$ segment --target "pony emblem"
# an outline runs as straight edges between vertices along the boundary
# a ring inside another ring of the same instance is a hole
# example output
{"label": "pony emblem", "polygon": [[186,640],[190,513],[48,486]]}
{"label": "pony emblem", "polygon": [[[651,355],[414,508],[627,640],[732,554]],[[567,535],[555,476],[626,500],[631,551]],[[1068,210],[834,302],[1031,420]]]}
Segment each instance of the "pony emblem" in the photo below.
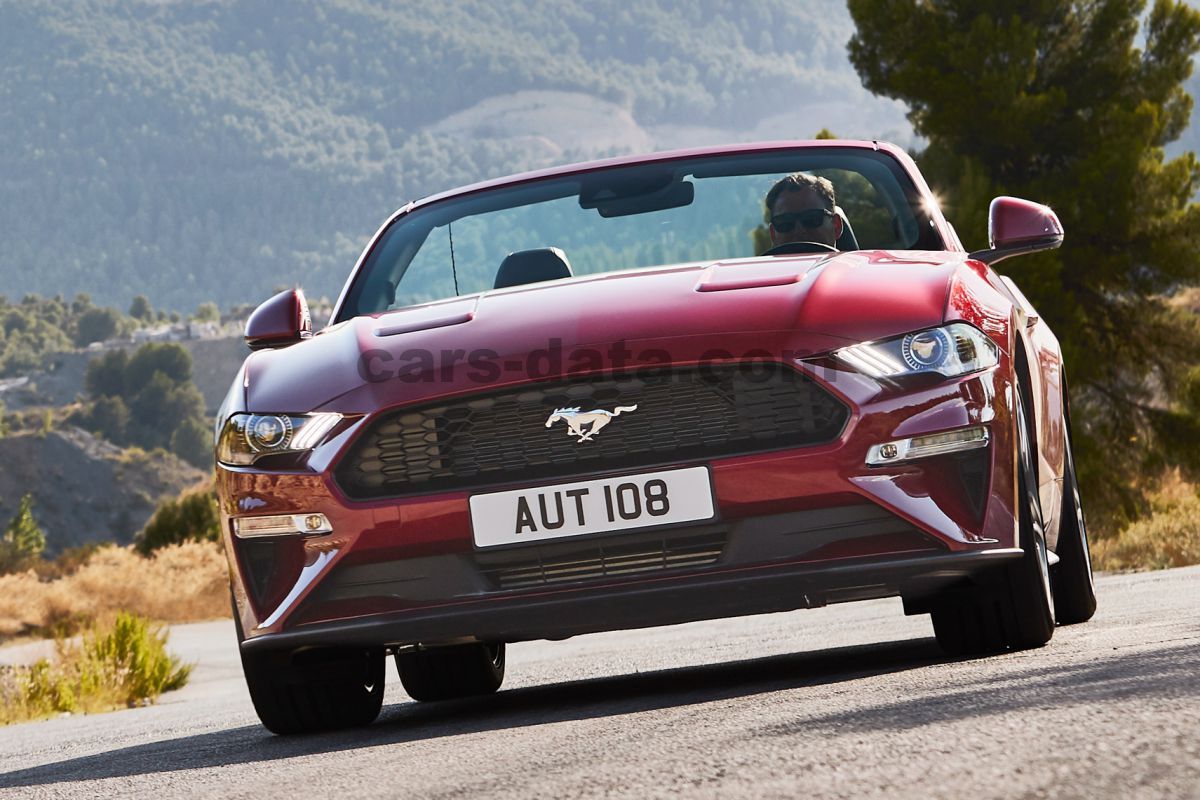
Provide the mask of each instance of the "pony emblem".
{"label": "pony emblem", "polygon": [[[587,412],[581,412],[580,407],[556,409],[544,425],[548,428],[561,419],[566,421],[569,435],[578,437],[578,443],[591,440],[597,433],[611,422],[613,418],[624,412],[634,412],[638,406],[617,406],[613,412],[597,409]],[[585,432],[584,426],[589,426]]]}

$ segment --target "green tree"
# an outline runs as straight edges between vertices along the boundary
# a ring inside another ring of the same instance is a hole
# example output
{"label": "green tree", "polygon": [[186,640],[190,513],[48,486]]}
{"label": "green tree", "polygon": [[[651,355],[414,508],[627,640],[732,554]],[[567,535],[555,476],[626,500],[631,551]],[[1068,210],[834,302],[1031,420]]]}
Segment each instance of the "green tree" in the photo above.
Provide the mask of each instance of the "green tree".
{"label": "green tree", "polygon": [[79,317],[76,323],[76,330],[74,338],[75,344],[82,347],[94,342],[104,341],[115,336],[120,329],[122,319],[120,314],[113,308],[90,308],[83,312]]}
{"label": "green tree", "polygon": [[135,444],[148,449],[168,446],[183,458],[199,465],[207,465],[211,457],[208,427],[204,422],[204,400],[192,381],[192,359],[186,349],[175,343],[147,343],[129,356],[122,350],[109,351],[89,363],[86,375],[86,386],[93,401],[90,411],[80,415],[81,421],[93,431],[118,444]]}
{"label": "green tree", "polygon": [[1200,423],[1178,400],[1184,371],[1198,360],[1200,340],[1195,318],[1171,308],[1163,296],[1200,278],[1200,207],[1189,200],[1200,187],[1200,165],[1192,152],[1167,161],[1163,149],[1186,128],[1192,103],[1183,87],[1200,44],[1200,12],[1172,0],[1157,0],[1145,20],[1143,47],[1137,41],[1145,0],[939,0],[848,0],[857,31],[849,43],[850,57],[868,90],[906,102],[914,129],[930,143],[918,160],[967,246],[982,247],[989,198],[1006,193],[1051,204],[1063,221],[1067,239],[1060,250],[1005,261],[1000,268],[1017,282],[1061,339],[1071,391],[1073,426],[1082,482],[1095,509],[1119,518],[1136,515],[1142,503],[1131,487],[1140,472],[1165,461],[1200,461]]}
{"label": "green tree", "polygon": [[220,533],[220,523],[217,503],[211,487],[202,490],[187,493],[176,499],[170,499],[162,502],[137,538],[135,544],[139,552],[146,555],[162,547],[191,540],[202,541],[218,541]]}
{"label": "green tree", "polygon": [[85,385],[89,395],[94,398],[123,396],[125,392],[125,374],[129,359],[125,350],[110,350],[98,358],[90,360],[85,374]]}
{"label": "green tree", "polygon": [[206,425],[201,418],[194,416],[182,420],[171,435],[170,442],[170,449],[173,453],[194,466],[207,469],[211,467],[213,462],[213,434],[210,426]]}
{"label": "green tree", "polygon": [[130,418],[130,411],[120,396],[101,396],[93,403],[91,411],[84,423],[93,432],[114,443],[122,444],[126,442]]}
{"label": "green tree", "polygon": [[45,537],[32,515],[33,496],[28,493],[22,496],[17,513],[10,522],[0,540],[0,574],[6,574],[26,568],[40,557],[45,548]]}
{"label": "green tree", "polygon": [[152,321],[154,318],[154,311],[148,298],[144,295],[139,294],[133,298],[128,314],[132,318],[143,321]]}
{"label": "green tree", "polygon": [[190,383],[192,374],[192,358],[186,349],[176,343],[148,343],[139,348],[130,359],[124,370],[125,376],[125,385],[131,391],[136,392],[150,381],[155,373],[162,373],[174,384]]}
{"label": "green tree", "polygon": [[80,292],[75,295],[71,305],[71,313],[77,316],[80,315],[89,308],[93,307],[93,303],[90,294],[84,292]]}
{"label": "green tree", "polygon": [[15,332],[29,330],[30,322],[27,316],[19,310],[13,309],[5,313],[3,328],[6,335],[10,336]]}
{"label": "green tree", "polygon": [[165,373],[155,372],[147,383],[138,390],[129,403],[130,417],[133,424],[126,432],[133,444],[149,449],[168,445],[172,434],[184,420],[203,418],[203,397],[191,382],[175,383]]}
{"label": "green tree", "polygon": [[199,322],[215,322],[220,320],[220,314],[219,309],[215,303],[211,302],[206,302],[199,305],[194,315],[193,319]]}

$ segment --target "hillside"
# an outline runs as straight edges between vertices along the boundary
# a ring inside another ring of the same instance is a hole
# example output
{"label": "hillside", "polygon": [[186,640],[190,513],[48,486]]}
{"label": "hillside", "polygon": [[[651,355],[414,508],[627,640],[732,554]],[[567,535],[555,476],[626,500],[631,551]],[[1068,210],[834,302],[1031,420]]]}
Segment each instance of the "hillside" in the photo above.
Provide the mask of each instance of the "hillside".
{"label": "hillside", "polygon": [[47,554],[52,556],[66,548],[97,540],[128,544],[153,513],[159,498],[177,496],[180,491],[205,479],[205,473],[166,453],[128,458],[125,451],[74,427],[44,435],[21,434],[0,438],[0,463],[21,467],[0,470],[0,524],[8,524],[25,492],[34,494],[33,516],[46,535]]}
{"label": "hillside", "polygon": [[90,292],[97,302],[125,307],[134,294],[147,294],[155,307],[188,312],[207,299],[223,307],[264,299],[276,285],[301,282],[313,297],[335,294],[367,237],[391,211],[408,199],[475,179],[605,153],[727,140],[810,136],[825,126],[844,134],[909,140],[901,108],[864,92],[843,51],[852,29],[846,9],[822,0],[759,0],[737,4],[672,0],[489,4],[476,1],[388,4],[346,0],[305,0],[287,5],[235,0],[198,3],[31,0],[0,5],[0,207],[0,279],[8,295]]}
{"label": "hillside", "polygon": [[[30,371],[25,380],[10,381],[21,384],[7,390],[0,381],[0,403],[9,410],[17,410],[66,406],[87,393],[85,381],[88,364],[103,355],[106,349],[122,349],[131,353],[137,349],[136,345],[125,342],[110,342],[105,349],[90,349],[54,353],[43,360],[42,368]],[[185,339],[178,342],[192,357],[192,381],[203,396],[205,413],[213,416],[228,391],[230,384],[249,351],[241,336],[209,339]]]}
{"label": "hillside", "polygon": [[[913,142],[902,105],[867,94],[847,60],[844,46],[854,30],[844,4],[822,0],[754,0],[738,3],[649,0],[634,4],[611,0],[517,0],[499,5],[472,0],[391,3],[363,0],[304,0],[282,5],[251,0],[167,1],[31,0],[0,5],[0,276],[6,295],[90,293],[98,303],[125,307],[135,294],[147,294],[156,308],[186,312],[211,299],[222,307],[262,301],[279,285],[303,284],[311,297],[334,296],[368,236],[391,211],[409,199],[476,179],[598,155],[728,141],[807,137],[826,127],[841,135]],[[1200,124],[1194,123],[1170,153],[1200,148]]]}

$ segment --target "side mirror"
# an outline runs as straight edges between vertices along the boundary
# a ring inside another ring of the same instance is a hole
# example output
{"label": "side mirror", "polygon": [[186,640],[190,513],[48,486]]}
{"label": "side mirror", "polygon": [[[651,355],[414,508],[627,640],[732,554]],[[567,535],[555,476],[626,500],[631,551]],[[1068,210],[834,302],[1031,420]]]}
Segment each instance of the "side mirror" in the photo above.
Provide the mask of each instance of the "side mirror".
{"label": "side mirror", "polygon": [[254,350],[288,345],[312,336],[310,314],[303,291],[299,288],[281,292],[260,305],[251,315],[246,324],[245,339],[248,346]]}
{"label": "side mirror", "polygon": [[1014,197],[1000,196],[992,200],[989,211],[989,249],[971,252],[969,257],[991,265],[1011,256],[1058,248],[1064,239],[1063,227],[1056,214],[1047,206]]}

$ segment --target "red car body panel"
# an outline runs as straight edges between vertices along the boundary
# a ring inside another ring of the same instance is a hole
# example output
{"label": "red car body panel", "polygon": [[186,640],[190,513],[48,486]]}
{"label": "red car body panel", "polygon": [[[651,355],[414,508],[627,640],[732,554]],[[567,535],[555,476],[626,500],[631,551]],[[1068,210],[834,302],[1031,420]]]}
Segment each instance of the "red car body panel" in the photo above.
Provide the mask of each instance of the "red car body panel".
{"label": "red car body panel", "polygon": [[[405,206],[396,216],[453,197],[557,175],[692,156],[830,146],[868,148],[888,153],[904,167],[924,197],[944,251],[861,251],[687,264],[589,276],[492,291],[339,322],[303,342],[250,354],[232,390],[227,412],[294,413],[333,411],[346,416],[340,427],[304,461],[284,470],[217,465],[217,486],[237,609],[247,640],[302,642],[310,629],[335,642],[339,622],[368,620],[389,624],[441,609],[469,609],[567,597],[582,590],[573,586],[407,598],[398,593],[321,599],[317,590],[335,570],[426,559],[473,556],[469,496],[523,486],[500,483],[465,490],[365,501],[348,498],[332,475],[366,426],[387,410],[571,375],[579,352],[593,353],[587,373],[607,373],[661,365],[661,352],[676,366],[759,358],[779,360],[812,377],[849,407],[849,420],[836,440],[825,444],[707,460],[720,522],[730,527],[780,515],[868,506],[894,516],[908,527],[772,556],[765,561],[716,564],[702,571],[711,579],[804,565],[831,566],[933,555],[1017,549],[1014,377],[1022,373],[1033,402],[1041,497],[1053,549],[1064,464],[1064,414],[1061,357],[1054,334],[1027,312],[991,268],[967,256],[910,159],[897,147],[869,142],[789,142],[685,151],[561,168],[481,184]],[[974,324],[999,346],[997,366],[958,378],[897,387],[869,378],[827,357],[831,350],[956,321]],[[964,494],[953,464],[940,458],[873,468],[864,463],[871,444],[983,424],[991,433],[983,504],[974,508]],[[324,513],[334,533],[248,542],[232,535],[232,520],[239,515]],[[593,596],[616,588],[686,586],[696,575],[687,571],[592,582],[585,587]],[[873,595],[874,589],[834,583],[796,605]],[[500,372],[483,385],[467,354],[482,352]],[[414,362],[412,352],[438,354],[432,365]]]}

